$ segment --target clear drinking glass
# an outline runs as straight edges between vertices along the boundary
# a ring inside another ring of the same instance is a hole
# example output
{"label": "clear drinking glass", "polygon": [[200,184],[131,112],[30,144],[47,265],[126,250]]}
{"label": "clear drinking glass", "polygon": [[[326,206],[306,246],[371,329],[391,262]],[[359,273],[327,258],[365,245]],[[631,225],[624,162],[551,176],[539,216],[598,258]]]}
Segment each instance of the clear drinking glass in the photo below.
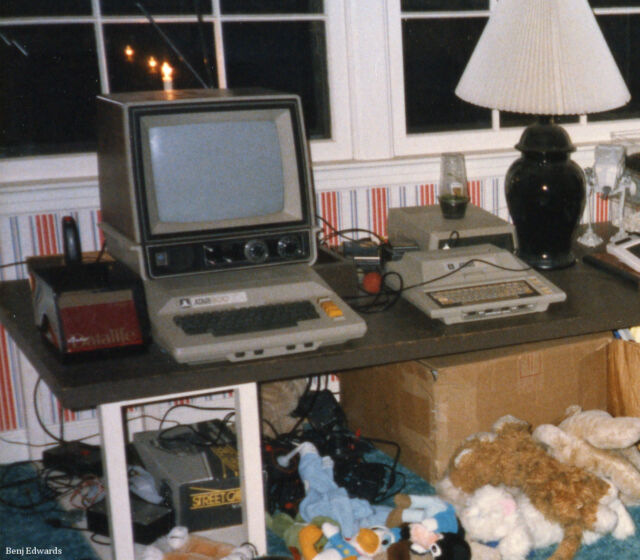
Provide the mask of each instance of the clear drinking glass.
{"label": "clear drinking glass", "polygon": [[469,200],[465,160],[463,153],[444,153],[441,157],[441,172],[439,188],[438,192],[439,196],[439,201],[443,216],[448,219],[458,219],[464,217]]}

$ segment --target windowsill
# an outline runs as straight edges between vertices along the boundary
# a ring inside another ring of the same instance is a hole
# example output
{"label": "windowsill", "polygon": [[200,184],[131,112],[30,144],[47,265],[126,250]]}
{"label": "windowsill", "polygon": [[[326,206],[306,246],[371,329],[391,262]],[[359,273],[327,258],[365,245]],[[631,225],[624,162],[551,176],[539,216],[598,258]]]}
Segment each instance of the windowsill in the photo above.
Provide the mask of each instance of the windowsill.
{"label": "windowsill", "polygon": [[42,181],[69,180],[78,178],[97,177],[97,158],[95,153],[75,153],[75,154],[32,156],[0,159],[0,185],[11,184],[32,184]]}
{"label": "windowsill", "polygon": [[[41,156],[0,160],[0,197],[19,196],[28,203],[28,197],[42,195],[51,190],[89,190],[80,196],[86,197],[91,190],[96,192],[93,198],[97,197],[97,158],[95,153],[58,156]],[[337,190],[439,181],[440,154],[419,156],[406,156],[387,159],[362,161],[354,160],[323,162],[313,164],[314,181],[317,191]],[[519,155],[515,148],[472,152],[466,154],[467,174],[470,178],[479,178],[504,175],[509,165]],[[580,146],[572,158],[583,167],[591,164],[593,145]]]}

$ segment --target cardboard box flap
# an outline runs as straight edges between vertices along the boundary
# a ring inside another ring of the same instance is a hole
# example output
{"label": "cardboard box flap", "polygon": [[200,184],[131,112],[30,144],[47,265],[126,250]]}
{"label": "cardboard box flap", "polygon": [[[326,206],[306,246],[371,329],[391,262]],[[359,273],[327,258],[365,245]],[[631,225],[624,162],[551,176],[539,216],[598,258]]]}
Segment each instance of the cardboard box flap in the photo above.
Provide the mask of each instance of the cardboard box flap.
{"label": "cardboard box flap", "polygon": [[454,367],[474,362],[483,362],[502,359],[511,359],[512,356],[530,352],[532,353],[550,350],[560,347],[564,349],[568,345],[574,346],[583,344],[591,348],[600,341],[600,348],[605,347],[615,338],[610,332],[599,333],[537,342],[463,353],[434,357],[418,361],[435,372],[444,367]]}

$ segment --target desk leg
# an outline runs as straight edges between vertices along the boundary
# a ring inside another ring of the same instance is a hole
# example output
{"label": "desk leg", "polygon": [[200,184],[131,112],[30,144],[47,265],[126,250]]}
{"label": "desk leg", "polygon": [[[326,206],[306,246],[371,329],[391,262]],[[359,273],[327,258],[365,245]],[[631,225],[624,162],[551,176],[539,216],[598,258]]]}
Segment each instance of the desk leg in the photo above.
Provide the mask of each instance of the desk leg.
{"label": "desk leg", "polygon": [[237,419],[237,431],[238,435],[243,516],[243,522],[247,532],[247,540],[257,548],[258,554],[263,555],[267,552],[265,521],[265,507],[261,447],[260,416],[256,383],[247,383],[234,387]]}
{"label": "desk leg", "polygon": [[106,475],[107,499],[112,556],[114,560],[130,560],[134,558],[134,551],[131,510],[125,450],[125,435],[122,417],[122,406],[117,403],[98,405],[98,411],[102,441],[102,453],[103,467]]}

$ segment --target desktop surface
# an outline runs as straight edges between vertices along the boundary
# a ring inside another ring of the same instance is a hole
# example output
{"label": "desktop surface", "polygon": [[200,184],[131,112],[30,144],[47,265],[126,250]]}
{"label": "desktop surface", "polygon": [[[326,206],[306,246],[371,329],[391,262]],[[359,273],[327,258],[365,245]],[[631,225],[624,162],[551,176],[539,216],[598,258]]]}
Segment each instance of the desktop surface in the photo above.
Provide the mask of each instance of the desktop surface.
{"label": "desktop surface", "polygon": [[342,371],[356,368],[501,347],[522,343],[563,338],[640,325],[640,307],[637,303],[638,291],[636,284],[579,261],[573,267],[543,273],[567,294],[566,302],[552,304],[546,312],[448,326],[431,319],[403,299],[386,312],[365,315],[368,329],[364,337],[339,345],[319,349],[313,352],[234,363],[179,364],[153,342],[145,353],[81,363],[63,364],[43,342],[34,325],[28,284],[26,280],[0,283],[0,321],[63,405],[71,409],[90,408],[101,404],[129,399],[167,395],[178,392],[221,387],[249,382],[260,382]]}

